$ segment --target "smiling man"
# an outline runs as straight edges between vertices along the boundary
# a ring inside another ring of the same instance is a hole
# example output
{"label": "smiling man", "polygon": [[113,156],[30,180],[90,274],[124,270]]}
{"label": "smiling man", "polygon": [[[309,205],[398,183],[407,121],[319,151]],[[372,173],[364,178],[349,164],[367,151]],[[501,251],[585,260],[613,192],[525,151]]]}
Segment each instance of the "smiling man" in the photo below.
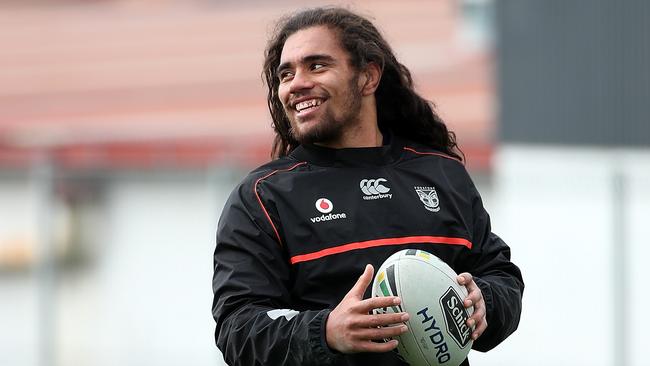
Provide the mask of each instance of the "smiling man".
{"label": "smiling man", "polygon": [[441,258],[459,274],[457,281],[470,292],[462,305],[475,308],[467,322],[476,350],[486,351],[496,346],[518,327],[524,285],[519,269],[510,260],[510,248],[490,229],[490,219],[465,168],[453,134],[424,99],[414,91],[409,70],[397,61],[390,47],[370,21],[341,8],[317,8],[300,12],[281,20],[265,51],[264,75],[269,89],[268,102],[276,135],[272,150],[275,160],[251,172],[230,195],[219,222],[214,256],[213,315],[216,322],[216,342],[229,365],[404,365],[394,351],[398,340],[382,341],[406,332],[410,313],[371,315],[372,310],[401,303],[398,297],[368,298],[373,272],[389,255],[406,248],[423,249]]}
{"label": "smiling man", "polygon": [[276,74],[279,80],[278,96],[291,123],[291,132],[294,139],[304,144],[314,143],[334,148],[353,147],[372,147],[380,145],[382,136],[378,128],[374,95],[381,73],[378,64],[369,64],[367,70],[355,70],[350,61],[350,57],[341,47],[337,35],[325,26],[314,26],[295,33],[286,39]]}

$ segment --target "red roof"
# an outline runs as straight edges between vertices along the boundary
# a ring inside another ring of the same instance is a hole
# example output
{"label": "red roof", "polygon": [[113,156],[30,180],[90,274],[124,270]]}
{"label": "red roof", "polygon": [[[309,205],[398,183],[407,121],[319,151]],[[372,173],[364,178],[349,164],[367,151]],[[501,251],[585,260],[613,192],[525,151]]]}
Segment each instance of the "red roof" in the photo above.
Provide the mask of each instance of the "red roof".
{"label": "red roof", "polygon": [[[169,2],[75,2],[64,5],[5,5],[0,11],[3,30],[0,34],[0,157],[0,166],[29,164],[34,154],[47,150],[62,164],[78,167],[124,167],[201,166],[223,161],[253,165],[268,159],[272,134],[260,73],[266,37],[275,19],[299,6],[310,6],[304,1],[254,2],[226,6],[207,1]],[[374,18],[403,63],[411,69],[419,91],[435,103],[469,157],[470,166],[488,167],[492,143],[495,108],[491,53],[483,47],[468,47],[463,38],[463,26],[456,1],[360,1],[352,9]]]}

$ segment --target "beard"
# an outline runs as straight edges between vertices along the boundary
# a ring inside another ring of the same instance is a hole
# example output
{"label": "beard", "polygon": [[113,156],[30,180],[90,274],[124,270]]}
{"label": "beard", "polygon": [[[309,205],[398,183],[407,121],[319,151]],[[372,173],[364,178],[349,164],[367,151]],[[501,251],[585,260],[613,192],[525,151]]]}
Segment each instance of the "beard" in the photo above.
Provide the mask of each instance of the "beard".
{"label": "beard", "polygon": [[301,144],[325,144],[337,141],[342,137],[345,130],[354,127],[358,122],[361,109],[361,103],[362,97],[361,92],[358,88],[359,73],[352,77],[344,94],[339,97],[344,101],[337,111],[332,109],[333,106],[328,103],[322,113],[322,115],[315,125],[310,128],[297,128],[298,123],[295,119],[289,118],[291,123],[290,133],[292,138]]}

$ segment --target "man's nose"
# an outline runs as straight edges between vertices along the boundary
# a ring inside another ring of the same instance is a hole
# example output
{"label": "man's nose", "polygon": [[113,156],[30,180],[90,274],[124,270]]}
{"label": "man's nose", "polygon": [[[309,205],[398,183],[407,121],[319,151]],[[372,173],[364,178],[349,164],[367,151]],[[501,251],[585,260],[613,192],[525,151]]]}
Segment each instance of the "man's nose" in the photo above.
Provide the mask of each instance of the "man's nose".
{"label": "man's nose", "polygon": [[294,93],[313,88],[314,87],[314,83],[311,77],[307,71],[297,70],[291,82],[289,92]]}

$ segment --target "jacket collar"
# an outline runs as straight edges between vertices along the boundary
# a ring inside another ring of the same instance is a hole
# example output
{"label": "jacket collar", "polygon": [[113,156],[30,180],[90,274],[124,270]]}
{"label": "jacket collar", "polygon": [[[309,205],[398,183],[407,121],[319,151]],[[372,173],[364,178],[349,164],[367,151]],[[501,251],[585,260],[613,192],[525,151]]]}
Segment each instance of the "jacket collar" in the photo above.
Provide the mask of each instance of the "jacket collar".
{"label": "jacket collar", "polygon": [[302,161],[306,161],[312,164],[322,166],[380,166],[389,164],[399,159],[403,151],[405,145],[404,140],[389,133],[384,133],[384,144],[378,147],[360,148],[349,148],[335,149],[309,144],[301,145],[289,154],[294,159]]}

